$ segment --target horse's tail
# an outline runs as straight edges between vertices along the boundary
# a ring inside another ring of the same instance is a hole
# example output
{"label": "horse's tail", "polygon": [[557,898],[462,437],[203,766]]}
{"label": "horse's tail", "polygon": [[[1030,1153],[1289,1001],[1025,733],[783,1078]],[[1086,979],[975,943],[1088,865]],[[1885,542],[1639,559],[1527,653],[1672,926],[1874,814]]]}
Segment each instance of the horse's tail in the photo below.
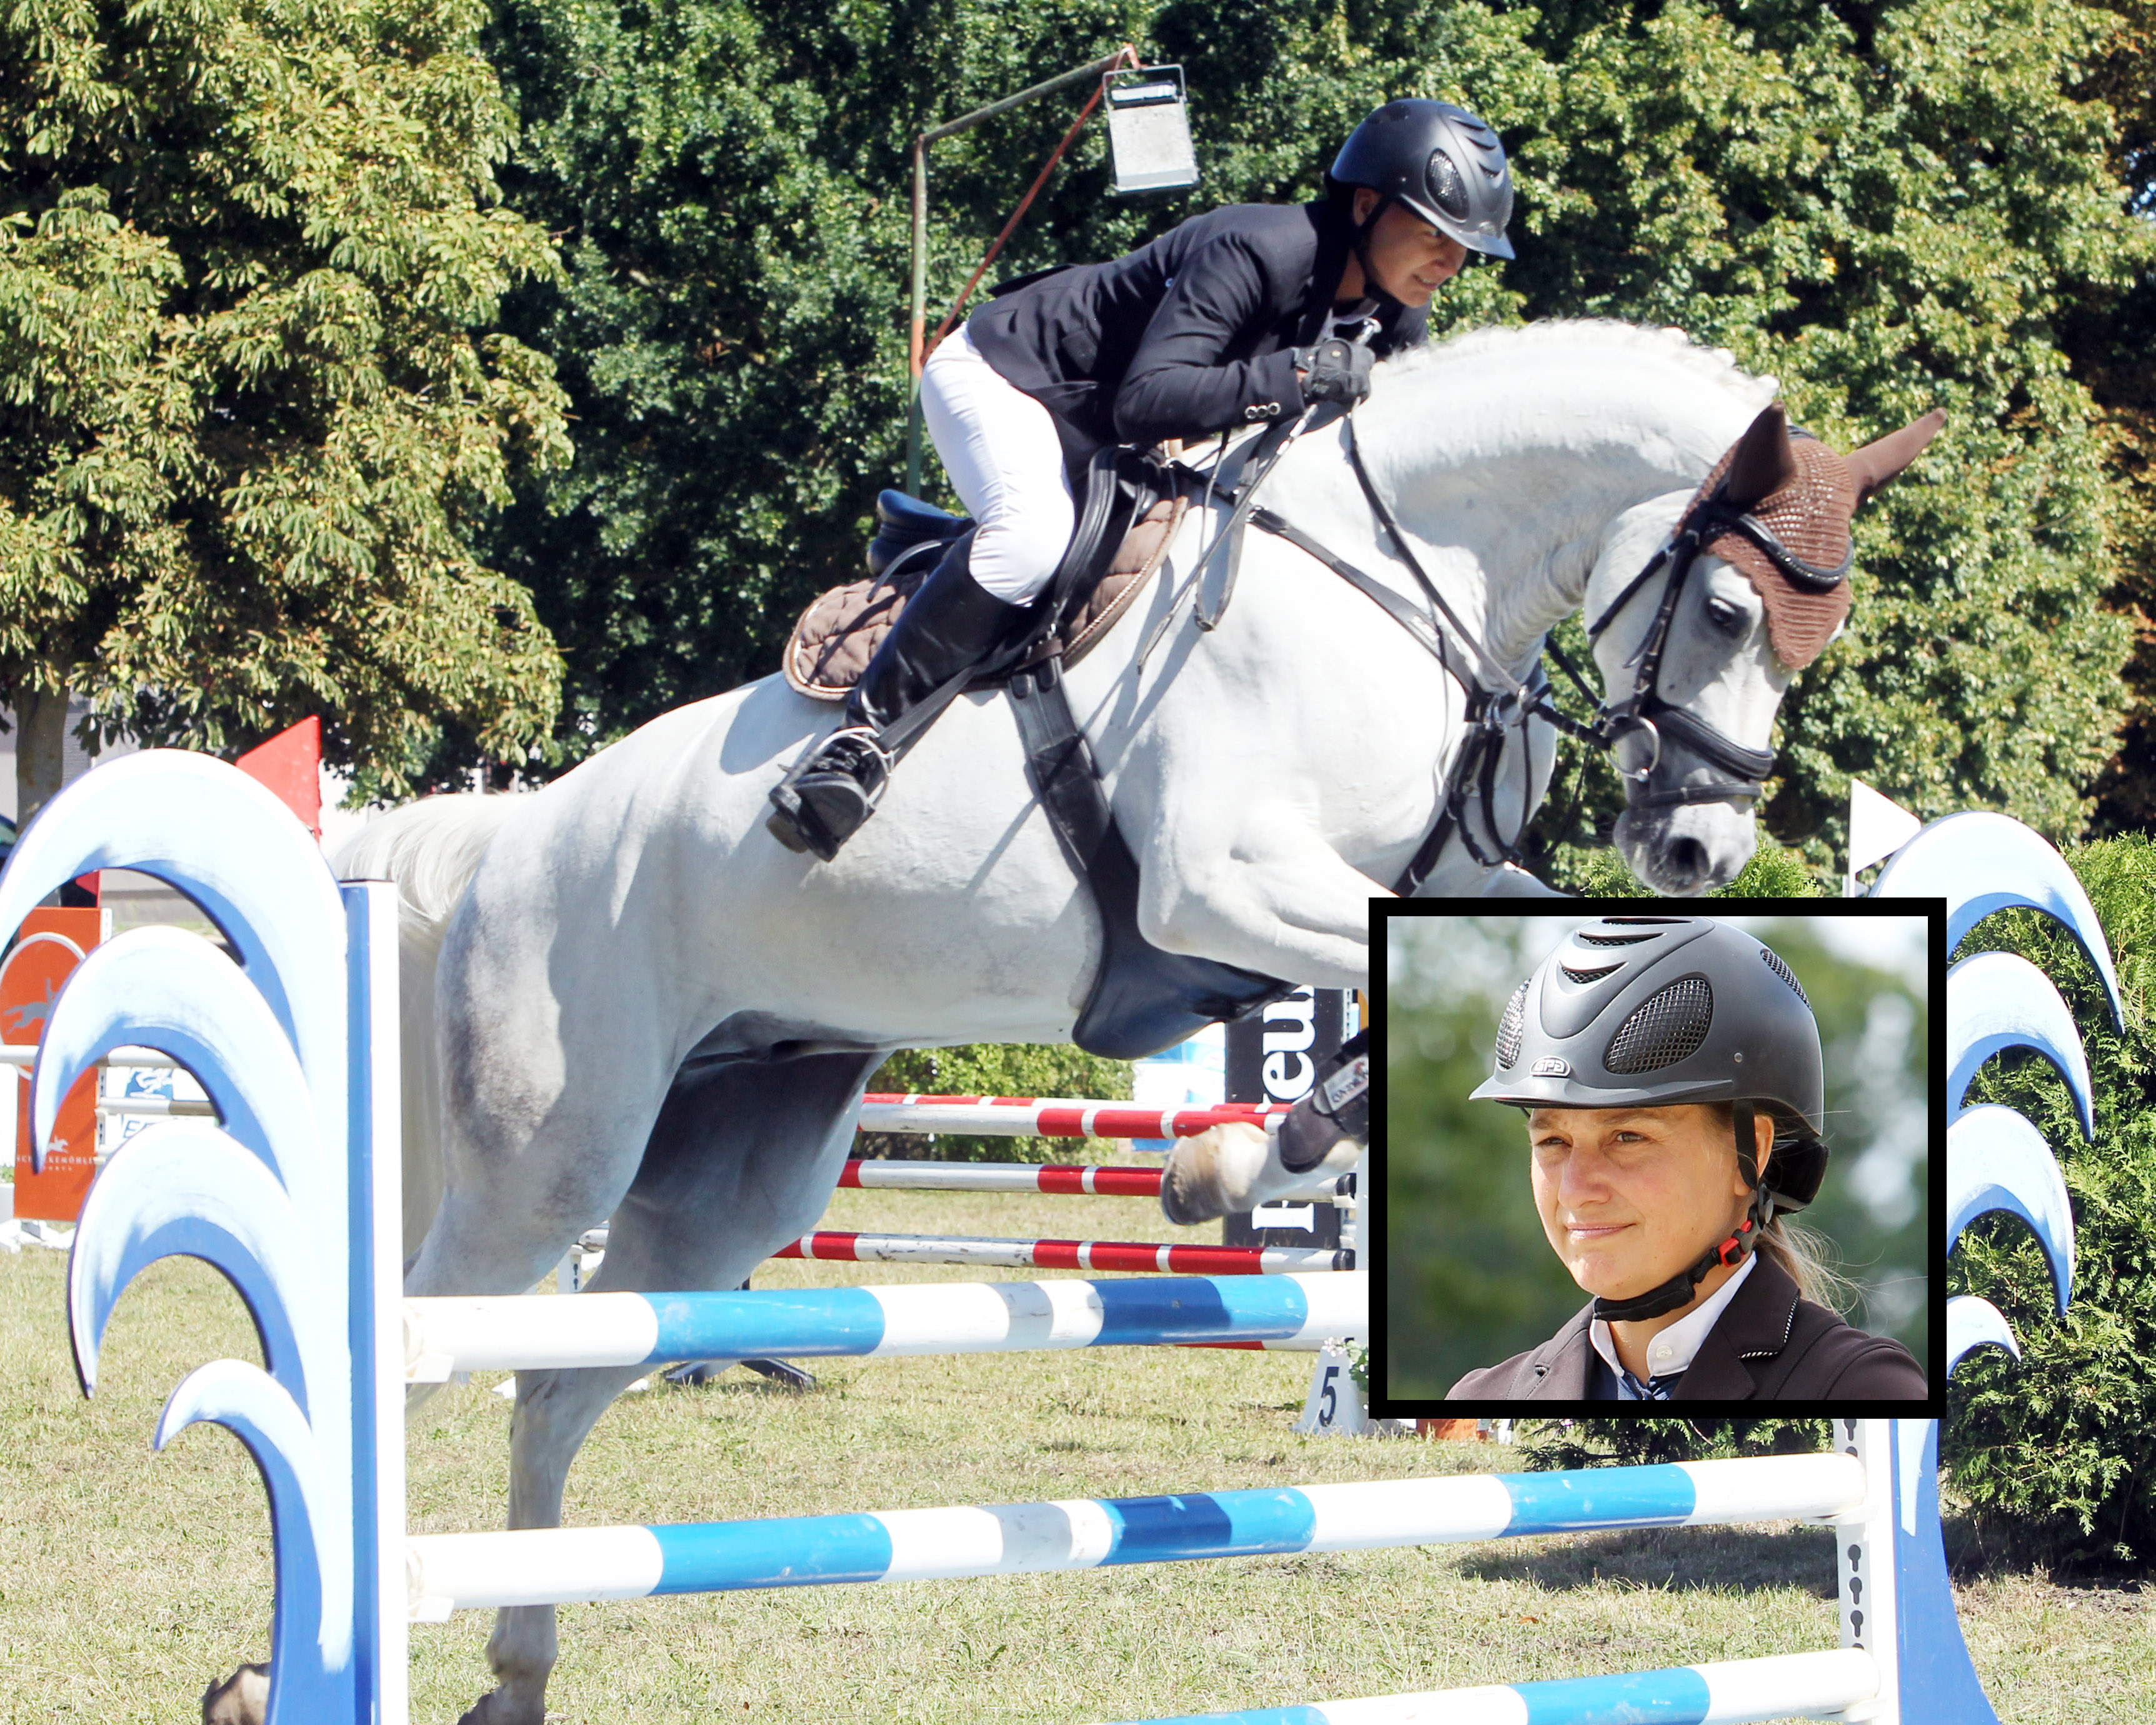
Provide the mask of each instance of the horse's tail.
{"label": "horse's tail", "polygon": [[434,1045],[434,986],[436,968],[448,923],[490,843],[518,800],[513,797],[464,795],[425,798],[370,822],[331,859],[340,880],[390,880],[398,891],[403,1168],[403,1244],[406,1263],[417,1252],[441,1199],[444,1181],[441,1157],[441,1087]]}

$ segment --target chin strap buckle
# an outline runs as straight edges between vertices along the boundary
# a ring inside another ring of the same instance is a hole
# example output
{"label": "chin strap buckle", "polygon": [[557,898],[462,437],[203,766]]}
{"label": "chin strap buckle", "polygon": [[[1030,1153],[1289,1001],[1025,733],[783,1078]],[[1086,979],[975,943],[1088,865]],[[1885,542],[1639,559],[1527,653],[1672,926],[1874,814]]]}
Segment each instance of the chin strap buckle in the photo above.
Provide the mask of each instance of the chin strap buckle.
{"label": "chin strap buckle", "polygon": [[1713,1255],[1715,1261],[1722,1266],[1732,1266],[1741,1263],[1748,1255],[1754,1242],[1751,1237],[1756,1231],[1756,1223],[1748,1215],[1734,1234],[1716,1247]]}

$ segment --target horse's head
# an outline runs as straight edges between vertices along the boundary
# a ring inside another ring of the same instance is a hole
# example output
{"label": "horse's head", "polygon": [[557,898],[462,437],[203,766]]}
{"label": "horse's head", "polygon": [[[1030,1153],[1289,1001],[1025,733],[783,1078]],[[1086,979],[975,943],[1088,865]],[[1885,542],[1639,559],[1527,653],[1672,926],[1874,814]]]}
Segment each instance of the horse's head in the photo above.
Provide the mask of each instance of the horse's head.
{"label": "horse's head", "polygon": [[1851,605],[1851,519],[1862,502],[1911,463],[1944,423],[1937,411],[1845,458],[1810,437],[1791,436],[1780,406],[1764,408],[1695,494],[1673,493],[1625,512],[1604,536],[1588,588],[1585,610],[1604,687],[1613,759],[1625,779],[1628,806],[1614,829],[1617,845],[1638,880],[1656,892],[1690,896],[1727,885],[1754,851],[1753,804],[1774,763],[1769,733],[1792,674],[1810,663],[1839,630]]}

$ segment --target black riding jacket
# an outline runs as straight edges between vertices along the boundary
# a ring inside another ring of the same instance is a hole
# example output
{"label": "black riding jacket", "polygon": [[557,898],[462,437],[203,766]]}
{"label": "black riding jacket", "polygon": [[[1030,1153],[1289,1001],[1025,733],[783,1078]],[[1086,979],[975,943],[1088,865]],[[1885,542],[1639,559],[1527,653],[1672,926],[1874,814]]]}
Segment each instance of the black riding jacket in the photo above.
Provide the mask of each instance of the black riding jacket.
{"label": "black riding jacket", "polygon": [[[1802,1298],[1795,1281],[1770,1260],[1760,1260],[1717,1320],[1673,1393],[1671,1400],[1920,1400],[1929,1394],[1926,1376],[1912,1355],[1897,1341],[1856,1330],[1829,1310]],[[1589,1399],[1594,1368],[1601,1362],[1589,1336],[1594,1308],[1591,1301],[1548,1343],[1493,1367],[1468,1373],[1451,1388],[1447,1400],[1533,1399],[1573,1402]]]}
{"label": "black riding jacket", "polygon": [[[1233,205],[1195,217],[1113,263],[1068,266],[1004,285],[968,322],[973,343],[993,369],[1095,444],[1184,439],[1301,413],[1304,404],[1291,352],[1323,337],[1332,297],[1351,252],[1352,218],[1344,206],[1324,201],[1298,206]],[[1421,341],[1425,334],[1427,311],[1386,300],[1371,345],[1380,355]]]}

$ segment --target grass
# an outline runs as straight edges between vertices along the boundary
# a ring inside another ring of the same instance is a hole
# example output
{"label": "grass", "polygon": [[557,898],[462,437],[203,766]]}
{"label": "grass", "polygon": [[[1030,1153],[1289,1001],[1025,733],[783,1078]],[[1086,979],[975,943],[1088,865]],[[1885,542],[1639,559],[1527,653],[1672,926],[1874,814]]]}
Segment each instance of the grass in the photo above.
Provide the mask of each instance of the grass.
{"label": "grass", "polygon": [[[1815,1527],[1670,1530],[901,1586],[836,1587],[566,1607],[551,1707],[564,1722],[690,1721],[1082,1722],[1640,1669],[1835,1645],[1830,1534]],[[1296,1438],[1286,1430],[1301,1401],[1308,1358],[1193,1349],[816,1363],[820,1389],[798,1398],[736,1371],[711,1386],[626,1396],[600,1425],[571,1476],[569,1520],[590,1526],[1487,1471],[1508,1463],[1494,1447]],[[0,1719],[167,1722],[192,1718],[203,1683],[267,1650],[272,1584],[267,1506],[244,1450],[226,1432],[198,1427],[157,1456],[146,1443],[165,1394],[193,1365],[216,1357],[259,1358],[238,1296],[198,1261],[158,1264],[124,1296],[108,1337],[98,1398],[82,1401],[68,1359],[60,1254],[28,1250],[0,1267]],[[1961,1599],[1976,1665],[2007,1725],[2156,1719],[2156,1616],[2135,1594],[2077,1594],[2031,1576],[1990,1576]],[[429,1403],[410,1432],[411,1524],[419,1532],[497,1527],[506,1491],[507,1409],[485,1375]],[[1160,1238],[1164,1230],[1147,1201],[841,1192],[825,1225],[896,1231]],[[446,1725],[486,1686],[486,1613],[413,1630],[414,1718]],[[759,1286],[977,1279],[967,1270],[788,1264],[768,1266]]]}

